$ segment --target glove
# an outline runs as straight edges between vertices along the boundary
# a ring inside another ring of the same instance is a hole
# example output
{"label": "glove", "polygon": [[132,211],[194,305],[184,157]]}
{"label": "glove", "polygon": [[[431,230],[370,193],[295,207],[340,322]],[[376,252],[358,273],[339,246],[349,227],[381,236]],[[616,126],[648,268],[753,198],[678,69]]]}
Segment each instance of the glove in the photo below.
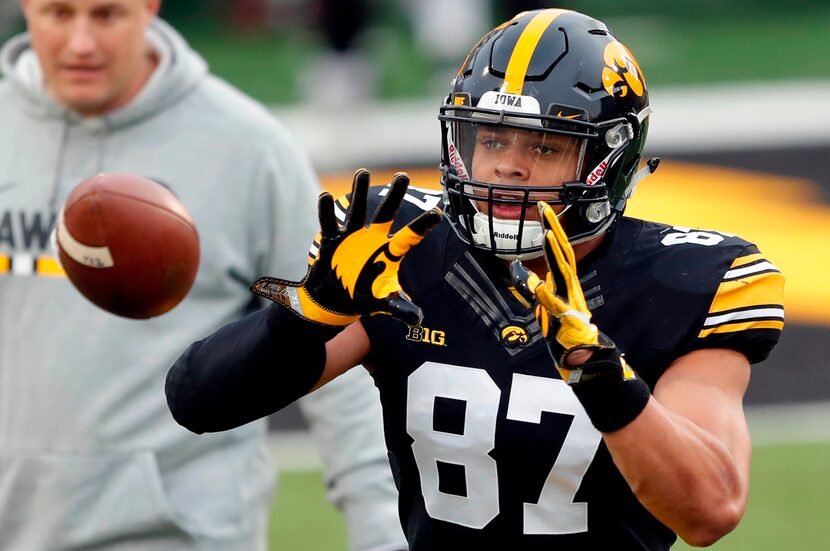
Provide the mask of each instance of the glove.
{"label": "glove", "polygon": [[404,173],[397,173],[386,196],[376,210],[370,223],[366,224],[368,192],[370,173],[363,168],[355,172],[350,202],[344,223],[340,226],[335,216],[333,196],[325,191],[320,194],[318,205],[320,228],[320,245],[318,254],[302,281],[294,282],[267,277],[258,280],[250,287],[253,292],[281,304],[307,320],[324,325],[343,327],[352,323],[364,315],[388,314],[412,326],[418,325],[422,318],[421,309],[413,303],[400,286],[398,276],[400,262],[411,247],[419,243],[432,228],[440,222],[442,214],[440,209],[434,208],[422,214],[391,236],[390,232],[393,220],[409,184],[409,177]]}
{"label": "glove", "polygon": [[[605,375],[620,373],[625,380],[636,379],[636,374],[627,364],[617,346],[593,324],[576,271],[576,262],[573,249],[554,211],[547,203],[540,201],[538,207],[545,231],[544,254],[549,271],[544,282],[535,274],[518,261],[513,261],[511,268],[512,279],[518,291],[531,301],[536,300],[535,315],[555,365],[563,380],[572,385]],[[591,351],[586,362],[577,365],[570,365],[567,360],[572,353],[579,350]],[[565,298],[555,283],[558,279],[565,288]]]}

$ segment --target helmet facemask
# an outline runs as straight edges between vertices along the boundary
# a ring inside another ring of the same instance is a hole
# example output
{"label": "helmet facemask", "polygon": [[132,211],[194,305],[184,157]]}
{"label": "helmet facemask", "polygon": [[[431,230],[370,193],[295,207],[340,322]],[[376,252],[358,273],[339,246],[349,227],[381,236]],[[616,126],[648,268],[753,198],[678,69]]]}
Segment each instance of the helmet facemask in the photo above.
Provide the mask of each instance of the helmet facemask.
{"label": "helmet facemask", "polygon": [[[636,183],[656,169],[656,159],[637,172],[648,128],[649,103],[644,77],[636,60],[602,22],[570,10],[546,9],[523,12],[492,30],[475,45],[461,65],[438,117],[442,126],[442,181],[446,195],[445,216],[463,242],[505,258],[531,258],[541,254],[541,235],[535,235],[536,204],[541,198],[553,205],[572,244],[584,243],[605,233],[623,211]],[[508,129],[572,139],[579,149],[575,170],[572,156],[568,171],[542,169],[541,162],[530,177],[497,177],[491,172],[476,170],[474,143],[477,131],[486,125],[504,130]],[[518,205],[507,220],[489,213],[506,212],[498,204]]]}
{"label": "helmet facemask", "polygon": [[[442,107],[439,118],[442,122],[442,170],[449,218],[458,235],[467,243],[507,260],[528,260],[542,255],[543,231],[538,217],[537,204],[540,199],[556,207],[566,230],[575,240],[597,235],[611,213],[608,192],[602,173],[618,160],[632,136],[631,126],[623,119],[600,125],[580,121],[573,115],[562,116],[561,105],[554,116],[457,105],[452,100]],[[609,143],[609,152],[602,160],[591,159],[589,153],[599,151],[592,142],[601,139]],[[589,166],[593,160],[598,167]]]}

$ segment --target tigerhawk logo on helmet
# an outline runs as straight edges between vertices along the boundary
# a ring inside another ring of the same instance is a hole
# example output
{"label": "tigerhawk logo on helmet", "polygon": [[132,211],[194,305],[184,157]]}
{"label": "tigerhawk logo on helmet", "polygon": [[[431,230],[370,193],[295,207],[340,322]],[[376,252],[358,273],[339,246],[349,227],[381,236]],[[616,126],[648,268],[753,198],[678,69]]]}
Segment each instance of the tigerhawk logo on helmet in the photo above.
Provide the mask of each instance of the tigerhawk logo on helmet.
{"label": "tigerhawk logo on helmet", "polygon": [[[441,174],[447,203],[445,215],[455,232],[466,243],[506,259],[528,259],[542,256],[542,230],[533,213],[539,199],[561,209],[560,219],[573,245],[589,240],[605,232],[623,212],[636,183],[656,169],[658,158],[639,169],[651,111],[644,76],[631,52],[613,36],[603,22],[570,10],[549,9],[518,14],[514,19],[492,31],[473,48],[459,70],[439,114],[442,130]],[[483,170],[481,154],[504,151],[518,140],[521,132],[535,137],[534,155],[541,151],[560,164],[547,163],[552,177],[546,177],[541,162],[523,171]],[[514,213],[499,219],[497,212]]]}

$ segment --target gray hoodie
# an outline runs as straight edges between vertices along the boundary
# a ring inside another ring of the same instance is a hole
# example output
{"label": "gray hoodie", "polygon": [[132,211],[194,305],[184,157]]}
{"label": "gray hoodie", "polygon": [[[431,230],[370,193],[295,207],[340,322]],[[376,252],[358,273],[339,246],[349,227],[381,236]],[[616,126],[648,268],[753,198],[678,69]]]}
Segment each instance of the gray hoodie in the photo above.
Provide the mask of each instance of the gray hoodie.
{"label": "gray hoodie", "polygon": [[[156,20],[147,36],[160,55],[160,63],[150,80],[129,105],[101,117],[81,118],[56,104],[43,92],[42,75],[26,34],[11,39],[0,53],[0,175],[0,550],[58,551],[104,545],[106,549],[264,549],[263,528],[271,502],[274,471],[264,447],[265,422],[261,420],[229,432],[197,436],[175,424],[167,410],[163,388],[167,369],[187,346],[252,307],[248,283],[265,274],[298,280],[305,272],[308,247],[317,229],[315,208],[319,186],[308,160],[287,131],[265,109],[208,72],[205,64],[168,25]],[[198,277],[188,297],[168,314],[144,322],[119,318],[94,307],[55,271],[49,238],[58,209],[74,185],[101,170],[136,173],[163,182],[177,194],[196,222],[202,244]],[[379,436],[346,460],[334,458],[335,469],[343,462],[374,464],[379,473],[363,477],[375,481],[390,478]],[[389,491],[386,517],[396,524],[393,492]],[[330,422],[338,422],[338,415],[320,414]]]}

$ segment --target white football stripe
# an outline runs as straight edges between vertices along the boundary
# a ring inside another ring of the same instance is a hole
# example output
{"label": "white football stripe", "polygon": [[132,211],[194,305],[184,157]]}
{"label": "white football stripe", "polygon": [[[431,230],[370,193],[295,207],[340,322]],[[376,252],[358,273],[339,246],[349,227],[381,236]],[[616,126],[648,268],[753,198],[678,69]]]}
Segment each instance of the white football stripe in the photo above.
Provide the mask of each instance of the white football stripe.
{"label": "white football stripe", "polygon": [[71,258],[77,262],[84,265],[95,268],[107,268],[112,267],[114,263],[108,247],[92,247],[79,242],[72,236],[65,225],[63,208],[61,209],[58,218],[57,242],[60,248]]}
{"label": "white football stripe", "polygon": [[767,270],[779,271],[773,264],[767,261],[765,261],[760,263],[733,269],[726,272],[723,279],[731,279],[743,277],[755,273]]}
{"label": "white football stripe", "polygon": [[16,276],[28,276],[34,274],[34,256],[29,253],[16,253],[12,258],[11,273]]}
{"label": "white football stripe", "polygon": [[784,319],[784,308],[776,307],[771,308],[760,308],[723,314],[707,317],[704,323],[704,327],[709,327],[724,323],[762,317],[766,318],[770,317]]}

